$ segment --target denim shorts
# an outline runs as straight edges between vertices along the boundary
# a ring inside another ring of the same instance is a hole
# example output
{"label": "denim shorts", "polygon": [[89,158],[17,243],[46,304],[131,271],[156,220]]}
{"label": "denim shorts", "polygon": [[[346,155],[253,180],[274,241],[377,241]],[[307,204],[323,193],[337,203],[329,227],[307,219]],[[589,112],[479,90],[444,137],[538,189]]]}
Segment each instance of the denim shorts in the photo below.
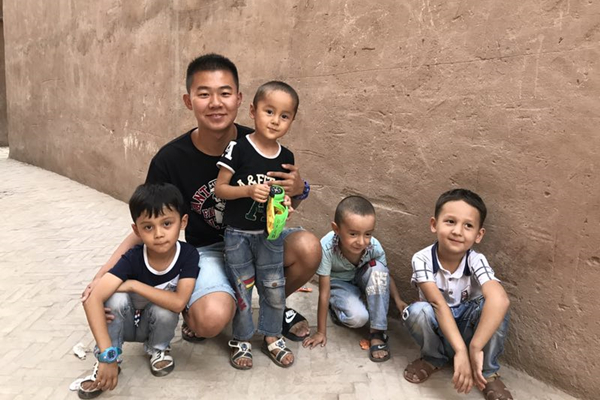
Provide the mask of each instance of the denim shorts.
{"label": "denim shorts", "polygon": [[[235,300],[235,293],[230,284],[225,272],[224,249],[224,242],[220,242],[210,245],[197,248],[200,256],[199,263],[200,272],[196,281],[194,290],[188,303],[187,308],[191,307],[192,304],[203,296],[216,292],[226,292]],[[285,239],[289,234],[305,229],[300,227],[287,228],[282,232],[281,237]]]}

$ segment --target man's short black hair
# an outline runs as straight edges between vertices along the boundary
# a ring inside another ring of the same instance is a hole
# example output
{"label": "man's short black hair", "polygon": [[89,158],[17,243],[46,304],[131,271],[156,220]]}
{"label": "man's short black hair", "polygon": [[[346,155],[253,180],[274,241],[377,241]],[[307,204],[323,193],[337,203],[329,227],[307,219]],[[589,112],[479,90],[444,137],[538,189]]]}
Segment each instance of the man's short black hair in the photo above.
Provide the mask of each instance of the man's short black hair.
{"label": "man's short black hair", "polygon": [[336,208],[334,219],[335,224],[339,227],[347,214],[351,214],[363,216],[375,215],[375,210],[371,202],[365,198],[361,196],[356,195],[352,195],[345,198],[340,202]]}
{"label": "man's short black hair", "polygon": [[206,71],[228,71],[233,75],[236,91],[239,91],[239,80],[237,68],[233,62],[227,58],[221,55],[213,53],[209,53],[198,57],[191,62],[188,66],[186,74],[186,87],[188,95],[190,92],[195,73]]}
{"label": "man's short black hair", "polygon": [[157,217],[164,214],[163,211],[165,207],[170,210],[178,212],[181,218],[185,214],[184,201],[182,194],[174,185],[167,183],[157,183],[153,184],[144,184],[137,187],[129,201],[129,208],[134,224],[140,216],[145,213],[151,217]]}
{"label": "man's short black hair", "polygon": [[454,189],[443,193],[438,199],[435,206],[435,218],[437,219],[444,204],[453,201],[460,201],[460,199],[478,210],[480,217],[480,229],[483,225],[487,215],[487,209],[483,200],[479,195],[467,189],[458,189]]}
{"label": "man's short black hair", "polygon": [[294,103],[294,117],[296,114],[298,109],[299,103],[299,97],[296,91],[288,84],[284,82],[280,81],[271,81],[262,85],[258,88],[253,100],[253,105],[256,110],[258,102],[264,99],[268,93],[275,91],[281,91],[286,93],[290,95]]}

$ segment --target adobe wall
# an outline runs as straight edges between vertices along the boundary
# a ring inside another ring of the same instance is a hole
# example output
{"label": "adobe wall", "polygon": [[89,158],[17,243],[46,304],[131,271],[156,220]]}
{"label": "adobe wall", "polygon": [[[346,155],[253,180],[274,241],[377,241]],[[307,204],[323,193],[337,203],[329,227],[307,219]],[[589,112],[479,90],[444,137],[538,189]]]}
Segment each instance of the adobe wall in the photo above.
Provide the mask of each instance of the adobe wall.
{"label": "adobe wall", "polygon": [[479,249],[487,255],[512,298],[512,324],[504,361],[587,399],[599,392],[600,314],[596,289],[600,283],[600,198],[599,163],[600,83],[598,77],[600,57],[599,1],[413,1],[282,1],[276,8],[269,2],[226,0],[155,2],[34,0],[4,3],[10,157],[52,170],[124,200],[144,177],[148,161],[160,146],[195,123],[181,102],[186,64],[201,52],[216,51],[231,57],[238,65],[245,99],[238,120],[246,124],[249,100],[258,84],[273,78],[284,79],[300,90],[300,115],[285,142],[294,150],[303,175],[312,182],[312,195],[293,219],[319,235],[326,233],[336,202],[349,193],[361,193],[371,198],[378,208],[377,237],[383,242],[401,292],[412,300],[417,295],[409,285],[411,255],[434,240],[427,227],[438,194],[453,187],[468,187],[480,193],[490,208],[486,237]]}
{"label": "adobe wall", "polygon": [[0,0],[0,146],[8,146],[8,126],[6,104],[6,93],[5,70],[4,36],[3,21],[3,15],[2,8],[3,0]]}

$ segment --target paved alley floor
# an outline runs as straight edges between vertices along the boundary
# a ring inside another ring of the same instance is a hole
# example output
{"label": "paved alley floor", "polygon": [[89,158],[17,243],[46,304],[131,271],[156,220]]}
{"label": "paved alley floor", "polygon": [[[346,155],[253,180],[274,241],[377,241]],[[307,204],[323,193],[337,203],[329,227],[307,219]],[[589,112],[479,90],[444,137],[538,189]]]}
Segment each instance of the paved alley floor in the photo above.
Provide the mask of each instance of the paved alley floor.
{"label": "paved alley floor", "polygon": [[[9,159],[7,148],[0,148],[0,276],[0,298],[2,305],[0,312],[0,399],[77,399],[77,393],[68,390],[72,381],[90,373],[94,357],[88,353],[86,361],[75,357],[72,348],[80,342],[88,349],[93,347],[93,342],[79,298],[82,290],[120,242],[129,232],[131,222],[126,204],[59,175]],[[279,368],[260,352],[260,338],[254,337],[254,367],[249,371],[237,371],[228,364],[227,332],[197,345],[182,341],[179,329],[172,344],[176,370],[166,378],[156,378],[151,375],[141,344],[125,344],[123,370],[116,390],[101,395],[102,399],[336,399],[342,400],[395,399],[484,399],[476,389],[466,396],[452,390],[450,369],[443,370],[421,385],[409,384],[403,377],[403,370],[408,362],[418,356],[418,350],[398,321],[392,320],[390,328],[392,359],[384,363],[373,363],[358,345],[363,332],[328,325],[328,345],[324,348],[304,349],[297,343],[287,341],[297,358],[291,369]],[[502,374],[515,399],[526,400],[542,399],[563,400],[574,398],[511,368],[503,367]],[[317,290],[313,284],[314,292],[293,294],[288,303],[305,315],[314,329],[316,322]]]}

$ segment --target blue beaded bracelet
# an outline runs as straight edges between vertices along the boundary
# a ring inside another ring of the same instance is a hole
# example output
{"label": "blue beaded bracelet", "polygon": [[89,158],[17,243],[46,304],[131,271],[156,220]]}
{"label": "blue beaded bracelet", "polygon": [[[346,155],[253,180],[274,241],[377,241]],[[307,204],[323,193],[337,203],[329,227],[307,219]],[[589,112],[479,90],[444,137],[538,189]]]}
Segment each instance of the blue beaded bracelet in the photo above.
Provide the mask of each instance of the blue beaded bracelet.
{"label": "blue beaded bracelet", "polygon": [[304,181],[304,187],[303,192],[299,195],[293,197],[293,199],[299,200],[303,200],[307,198],[309,195],[310,191],[310,187],[309,183],[305,180]]}

